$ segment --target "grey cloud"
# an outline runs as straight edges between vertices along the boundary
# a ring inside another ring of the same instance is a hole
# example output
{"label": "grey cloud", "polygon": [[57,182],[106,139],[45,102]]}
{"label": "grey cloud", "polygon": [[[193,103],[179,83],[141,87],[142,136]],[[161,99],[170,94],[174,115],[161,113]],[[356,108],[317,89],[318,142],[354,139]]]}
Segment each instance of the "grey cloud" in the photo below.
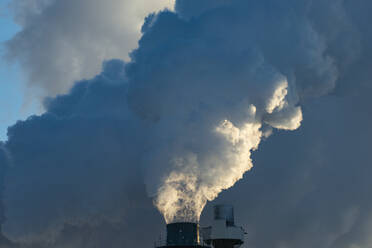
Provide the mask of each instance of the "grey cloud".
{"label": "grey cloud", "polygon": [[124,66],[121,61],[112,61],[105,65],[105,72],[90,81],[77,83],[68,96],[61,96],[48,102],[48,112],[40,117],[34,116],[24,122],[20,122],[9,129],[9,140],[6,145],[14,157],[14,166],[7,174],[5,197],[6,213],[8,220],[3,226],[7,236],[22,243],[49,244],[59,239],[59,235],[68,235],[68,226],[75,226],[85,225],[94,232],[100,222],[119,223],[129,217],[126,212],[134,208],[140,213],[142,207],[146,212],[146,205],[150,205],[145,195],[139,169],[131,166],[138,158],[140,137],[133,137],[130,126],[137,127],[133,120],[125,116],[125,84],[121,83],[120,73],[112,77],[110,69]]}
{"label": "grey cloud", "polygon": [[55,247],[97,247],[108,246],[113,247],[134,246],[140,238],[143,245],[151,246],[159,233],[155,232],[143,237],[143,227],[160,230],[162,222],[160,216],[153,207],[151,199],[147,197],[141,173],[141,169],[137,166],[143,138],[138,131],[139,125],[126,108],[126,85],[123,73],[124,63],[118,60],[105,62],[102,73],[91,80],[78,82],[68,94],[46,101],[47,113],[40,116],[34,116],[23,122],[19,122],[8,130],[9,140],[5,146],[14,157],[14,167],[10,168],[6,176],[4,197],[6,221],[3,225],[5,236],[26,248]]}
{"label": "grey cloud", "polygon": [[172,8],[172,0],[158,0],[149,2],[144,0],[134,1],[111,0],[107,1],[92,0],[12,0],[11,6],[15,16],[15,21],[20,25],[21,29],[11,40],[6,43],[7,53],[7,58],[20,63],[28,78],[29,85],[42,89],[42,96],[53,96],[57,94],[67,92],[76,80],[92,77],[99,72],[101,63],[107,59],[116,58],[127,59],[129,52],[137,46],[137,41],[140,35],[140,27],[144,18],[148,13],[160,10],[166,7]]}
{"label": "grey cloud", "polygon": [[[225,175],[231,175],[230,160],[223,157],[235,147],[209,131],[225,118],[236,126],[266,122],[275,127],[289,127],[295,109],[301,105],[304,122],[298,130],[291,132],[274,130],[251,155],[255,166],[233,188],[224,191],[215,201],[208,204],[201,221],[207,225],[211,205],[216,202],[230,202],[236,206],[237,222],[247,227],[247,247],[267,248],[272,247],[284,248],[301,247],[344,248],[369,247],[371,226],[370,173],[371,122],[370,51],[371,34],[366,7],[370,5],[366,0],[361,4],[348,1],[203,1],[199,6],[193,1],[178,1],[175,8],[179,13],[165,12],[147,18],[138,48],[131,53],[131,61],[126,64],[120,60],[106,61],[102,73],[92,79],[79,82],[68,93],[45,101],[46,113],[19,123],[9,129],[9,140],[4,146],[12,155],[13,165],[6,174],[3,202],[6,208],[3,232],[10,239],[21,242],[27,247],[93,247],[97,245],[150,247],[163,224],[146,193],[157,198],[164,177],[173,172],[192,178],[197,167],[197,186],[214,185],[215,179],[223,180]],[[140,235],[148,229],[152,232],[139,241]],[[287,95],[280,86],[288,80]],[[272,130],[268,124],[262,124],[263,131]],[[250,103],[256,106],[254,118]],[[280,93],[272,98],[278,88]]]}
{"label": "grey cloud", "polygon": [[[277,133],[263,143],[261,147],[254,155],[255,167],[245,178],[233,188],[222,195],[218,200],[235,204],[239,222],[246,226],[248,232],[247,239],[247,247],[320,247],[335,248],[370,247],[370,227],[372,202],[369,196],[371,185],[370,177],[371,169],[370,163],[371,155],[368,150],[371,144],[371,133],[369,129],[371,121],[369,108],[353,97],[341,97],[337,96],[311,103],[304,111],[304,124],[299,130],[289,134]],[[366,93],[359,97],[367,97]],[[359,107],[359,111],[354,110]]]}

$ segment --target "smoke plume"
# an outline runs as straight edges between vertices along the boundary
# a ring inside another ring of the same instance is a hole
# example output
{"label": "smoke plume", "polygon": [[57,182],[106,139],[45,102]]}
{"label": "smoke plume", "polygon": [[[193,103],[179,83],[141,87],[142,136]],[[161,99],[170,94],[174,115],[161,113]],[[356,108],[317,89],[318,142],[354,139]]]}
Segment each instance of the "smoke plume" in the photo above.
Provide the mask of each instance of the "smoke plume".
{"label": "smoke plume", "polygon": [[110,0],[104,1],[92,0],[12,0],[10,4],[11,9],[14,14],[14,20],[22,28],[13,38],[6,43],[7,60],[19,62],[28,78],[28,87],[34,90],[38,89],[38,95],[45,96],[53,96],[67,92],[75,81],[92,77],[98,73],[104,60],[115,58],[127,59],[130,51],[135,48],[140,37],[140,29],[144,19],[150,12],[162,10],[166,7],[172,9],[173,0],[155,0],[151,1],[143,0],[132,1],[124,0]]}
{"label": "smoke plume", "polygon": [[[133,110],[143,118],[153,122],[153,136],[149,142],[153,148],[145,156],[144,167],[151,165],[146,181],[150,195],[155,196],[155,204],[164,216],[167,222],[182,221],[198,221],[202,210],[207,201],[213,200],[221,191],[234,185],[252,165],[250,155],[251,151],[257,149],[263,135],[262,130],[278,129],[293,130],[299,127],[302,117],[301,109],[298,105],[301,98],[324,94],[332,88],[337,77],[337,72],[331,58],[323,54],[323,40],[317,37],[309,41],[303,33],[307,31],[313,36],[313,31],[306,20],[302,20],[306,29],[296,23],[290,30],[292,36],[302,39],[315,50],[310,53],[307,48],[293,44],[299,58],[294,61],[288,61],[285,69],[291,70],[291,74],[285,75],[280,69],[273,66],[265,56],[266,51],[260,45],[254,35],[262,29],[274,30],[279,28],[277,23],[269,23],[262,27],[261,15],[252,21],[251,15],[259,13],[265,14],[264,5],[257,4],[243,12],[241,8],[212,9],[206,12],[200,17],[189,21],[167,11],[148,18],[143,28],[145,32],[140,42],[140,46],[132,55],[133,62],[128,65],[128,78],[130,82],[129,103]],[[159,50],[159,45],[166,43],[168,48]],[[308,83],[297,81],[306,76]],[[278,18],[287,18],[287,13],[282,13]],[[243,27],[248,31],[242,35]],[[238,1],[237,6],[246,4]],[[236,21],[237,16],[243,20]]]}
{"label": "smoke plume", "polygon": [[[248,223],[249,247],[300,247],[345,248],[366,247],[370,246],[371,215],[372,203],[369,199],[370,151],[370,83],[371,33],[366,2],[306,0],[249,0],[177,0],[174,12],[167,10],[151,14],[145,19],[137,49],[133,50],[126,62],[119,60],[106,61],[100,74],[90,79],[76,82],[68,93],[44,100],[46,113],[18,123],[8,129],[9,140],[0,147],[0,171],[4,180],[3,201],[5,218],[1,218],[4,236],[24,247],[109,247],[151,246],[156,234],[143,235],[144,227],[159,231],[161,219],[152,206],[153,202],[168,223],[179,221],[198,221],[205,206],[216,198],[232,202],[242,217],[239,222]],[[47,8],[42,7],[38,16],[45,16]],[[101,39],[111,39],[109,33]],[[41,62],[54,58],[46,56]],[[27,55],[30,60],[39,58]]]}

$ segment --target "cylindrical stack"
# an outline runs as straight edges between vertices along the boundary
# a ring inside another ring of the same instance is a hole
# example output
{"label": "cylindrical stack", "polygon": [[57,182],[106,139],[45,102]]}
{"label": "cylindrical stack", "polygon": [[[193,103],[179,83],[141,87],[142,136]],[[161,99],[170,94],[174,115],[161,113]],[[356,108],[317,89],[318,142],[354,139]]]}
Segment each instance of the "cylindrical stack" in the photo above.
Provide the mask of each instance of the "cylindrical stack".
{"label": "cylindrical stack", "polygon": [[200,243],[199,236],[199,223],[182,222],[167,224],[166,228],[167,230],[167,236],[165,245],[161,241],[159,245],[155,244],[155,247],[160,248],[212,248]]}
{"label": "cylindrical stack", "polygon": [[196,223],[181,222],[177,223],[172,223],[167,225],[167,245],[170,246],[193,246],[198,244],[199,242],[199,225]]}

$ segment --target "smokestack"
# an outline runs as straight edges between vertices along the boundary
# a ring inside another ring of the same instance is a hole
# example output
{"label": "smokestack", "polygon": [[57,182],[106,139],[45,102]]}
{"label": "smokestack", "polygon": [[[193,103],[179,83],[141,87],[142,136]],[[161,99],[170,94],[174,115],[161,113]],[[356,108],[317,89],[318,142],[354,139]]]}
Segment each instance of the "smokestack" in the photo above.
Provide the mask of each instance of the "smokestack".
{"label": "smokestack", "polygon": [[156,244],[155,247],[160,248],[210,248],[209,246],[205,246],[200,242],[199,229],[199,224],[191,222],[179,222],[175,223],[167,224],[166,228],[167,232],[167,237],[164,245],[161,240],[160,243]]}
{"label": "smokestack", "polygon": [[177,223],[167,224],[167,246],[173,246],[188,245],[193,246],[198,244],[199,242],[199,225],[196,223],[182,222]]}
{"label": "smokestack", "polygon": [[234,221],[234,213],[233,206],[229,205],[216,205],[214,208],[214,217],[212,226],[203,228],[201,230],[202,241],[200,240],[199,229],[199,224],[192,222],[179,222],[168,224],[166,225],[167,235],[165,243],[161,240],[154,246],[157,248],[239,248],[244,242],[244,235],[245,233],[242,227],[235,226]]}

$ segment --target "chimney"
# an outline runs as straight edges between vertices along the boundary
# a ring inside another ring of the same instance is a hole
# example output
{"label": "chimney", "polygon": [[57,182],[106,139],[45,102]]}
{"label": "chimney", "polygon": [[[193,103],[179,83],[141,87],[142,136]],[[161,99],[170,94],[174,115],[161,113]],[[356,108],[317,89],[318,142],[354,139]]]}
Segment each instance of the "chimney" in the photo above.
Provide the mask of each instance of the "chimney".
{"label": "chimney", "polygon": [[190,222],[179,222],[175,223],[167,224],[166,228],[167,232],[166,242],[164,244],[161,240],[160,243],[156,244],[155,247],[160,248],[211,248],[208,246],[206,246],[200,242],[199,235],[199,224]]}
{"label": "chimney", "polygon": [[197,245],[199,242],[199,225],[196,223],[182,222],[178,222],[180,223],[172,223],[167,225],[167,240],[166,242],[168,246],[169,246],[192,245],[190,246]]}
{"label": "chimney", "polygon": [[239,248],[244,242],[244,235],[245,233],[242,227],[235,226],[234,219],[234,213],[232,205],[216,205],[214,208],[214,217],[212,225],[209,227],[201,228],[202,241],[200,240],[199,227],[199,223],[187,222],[179,222],[167,224],[166,229],[167,232],[165,241],[161,239],[155,243],[155,248]]}

